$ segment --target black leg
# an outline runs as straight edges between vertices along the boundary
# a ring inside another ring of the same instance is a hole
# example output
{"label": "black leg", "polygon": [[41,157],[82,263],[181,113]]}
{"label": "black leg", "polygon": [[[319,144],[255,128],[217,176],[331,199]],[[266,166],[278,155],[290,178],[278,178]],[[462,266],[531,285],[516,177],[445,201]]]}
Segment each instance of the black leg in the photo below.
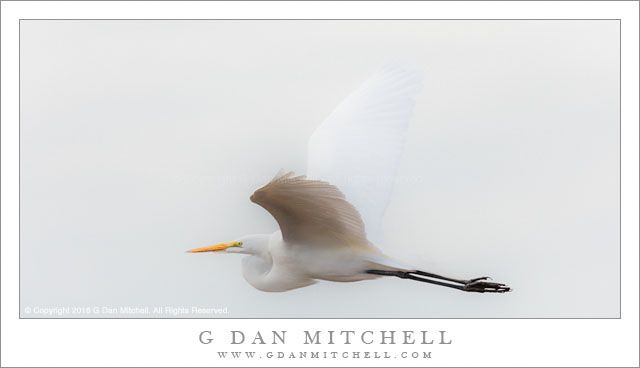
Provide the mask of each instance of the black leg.
{"label": "black leg", "polygon": [[450,278],[430,273],[428,273],[423,271],[416,270],[410,272],[412,273],[423,276],[454,282],[462,284],[466,284],[470,282],[491,279],[488,277],[484,277],[476,278],[469,280],[463,280]]}
{"label": "black leg", "polygon": [[[395,276],[400,278],[413,280],[437,285],[456,289],[469,292],[477,292],[482,293],[487,292],[498,293],[502,293],[510,291],[509,287],[500,283],[487,282],[488,277],[482,277],[469,280],[462,280],[454,279],[421,271],[399,271],[377,270],[366,270],[367,273],[386,276]],[[433,279],[445,280],[451,282],[445,282],[434,280]]]}

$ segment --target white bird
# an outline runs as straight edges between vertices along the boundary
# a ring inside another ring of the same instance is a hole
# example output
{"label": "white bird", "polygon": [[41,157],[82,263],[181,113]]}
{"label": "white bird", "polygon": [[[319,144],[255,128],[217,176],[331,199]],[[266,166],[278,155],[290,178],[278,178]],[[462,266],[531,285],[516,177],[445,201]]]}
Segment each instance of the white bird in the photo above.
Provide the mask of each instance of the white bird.
{"label": "white bird", "polygon": [[486,281],[489,277],[461,280],[440,276],[400,264],[384,254],[371,243],[381,241],[382,218],[390,198],[398,165],[414,103],[413,97],[421,90],[421,75],[396,65],[387,65],[364,82],[362,86],[345,99],[316,130],[309,141],[308,156],[308,177],[279,172],[268,184],[254,192],[250,199],[267,210],[277,220],[280,230],[270,234],[247,235],[231,242],[189,250],[190,253],[217,252],[247,254],[242,260],[243,277],[257,289],[270,292],[280,292],[311,285],[320,280],[347,282],[391,276],[415,280],[471,292],[505,292],[511,290],[503,284]]}

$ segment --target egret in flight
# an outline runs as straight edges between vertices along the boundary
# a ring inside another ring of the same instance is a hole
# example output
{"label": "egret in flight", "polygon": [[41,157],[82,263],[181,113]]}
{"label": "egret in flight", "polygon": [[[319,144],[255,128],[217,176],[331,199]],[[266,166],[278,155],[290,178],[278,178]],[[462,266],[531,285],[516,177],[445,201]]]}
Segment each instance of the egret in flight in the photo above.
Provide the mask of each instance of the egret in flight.
{"label": "egret in flight", "polygon": [[297,176],[291,172],[280,172],[267,184],[253,193],[249,199],[265,209],[277,220],[280,230],[270,234],[247,235],[230,242],[190,250],[191,253],[212,252],[245,254],[242,263],[243,277],[256,289],[271,292],[280,292],[311,285],[320,280],[339,282],[350,282],[390,276],[414,280],[470,292],[508,292],[510,288],[501,283],[490,282],[488,276],[465,280],[441,276],[401,264],[382,253],[374,244],[381,241],[382,218],[390,198],[398,165],[414,103],[413,97],[421,90],[421,74],[390,63],[379,70],[343,101],[313,133],[308,144],[308,161],[307,176]]}

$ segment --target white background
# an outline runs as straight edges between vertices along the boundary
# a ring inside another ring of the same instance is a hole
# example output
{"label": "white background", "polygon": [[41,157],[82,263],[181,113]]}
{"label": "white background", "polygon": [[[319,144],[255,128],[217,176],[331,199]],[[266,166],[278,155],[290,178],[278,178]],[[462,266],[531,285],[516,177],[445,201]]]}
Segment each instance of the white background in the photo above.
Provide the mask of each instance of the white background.
{"label": "white background", "polygon": [[[62,306],[97,306],[102,313],[89,316],[123,316],[103,313],[102,307],[139,306],[194,306],[227,308],[227,317],[619,317],[619,26],[616,20],[602,21],[23,21],[21,31],[21,299],[24,317],[41,316],[34,308]],[[398,259],[430,272],[469,278],[487,275],[508,283],[516,290],[505,296],[466,294],[393,278],[359,283],[324,283],[282,294],[265,294],[248,285],[240,273],[240,255],[186,254],[184,250],[229,241],[249,233],[271,233],[277,225],[267,212],[247,200],[250,194],[269,180],[279,168],[305,173],[308,139],[315,128],[345,96],[391,57],[403,59],[425,74],[424,91],[418,96],[394,193],[385,218],[385,243],[377,245]]]}
{"label": "white background", "polygon": [[[527,356],[527,364],[581,364],[600,365],[610,362],[617,364],[637,364],[637,354],[633,353],[637,343],[637,334],[629,328],[637,325],[637,233],[634,229],[637,223],[637,207],[627,208],[628,204],[637,204],[637,171],[637,162],[627,162],[637,158],[637,142],[629,144],[638,137],[633,122],[637,120],[637,85],[628,86],[623,82],[623,174],[622,190],[623,200],[623,319],[604,321],[519,321],[493,320],[477,321],[463,320],[431,321],[376,321],[376,329],[426,328],[447,329],[459,336],[449,352],[442,350],[434,364],[443,365],[482,364],[517,364],[517,359]],[[38,347],[39,355],[29,355],[29,364],[49,364],[58,357],[66,360],[56,360],[62,364],[88,364],[91,356],[100,356],[100,364],[106,365],[122,363],[135,364],[215,364],[210,350],[194,344],[198,331],[210,328],[214,321],[17,321],[17,263],[10,263],[7,259],[17,260],[17,218],[6,219],[11,210],[17,212],[17,196],[14,202],[5,200],[10,190],[17,192],[17,176],[15,182],[7,180],[6,172],[12,172],[8,156],[14,154],[17,175],[17,140],[12,151],[6,136],[17,132],[17,119],[14,127],[6,123],[17,116],[17,109],[3,109],[3,230],[11,228],[14,219],[15,229],[12,239],[3,231],[3,306],[3,345],[3,351],[19,351],[18,345],[26,346],[27,339],[36,334],[46,345]],[[272,328],[295,330],[300,327],[310,329],[330,326],[355,328],[374,325],[368,321],[307,321],[303,322],[275,320],[259,322],[264,330]],[[17,86],[16,64],[7,63],[4,59],[3,65],[3,94],[3,106],[11,106],[17,96],[8,94],[9,86],[13,92]],[[623,22],[623,48],[633,59],[637,56],[637,30],[637,19],[634,18],[632,30],[626,31],[629,23]],[[222,330],[256,325],[256,321],[215,321],[215,327]],[[582,11],[597,10],[591,16],[621,17],[613,7],[610,16],[593,2],[580,7]],[[628,81],[637,81],[637,68],[624,69],[626,65],[637,66],[637,58],[623,63],[623,73]],[[95,355],[107,341],[113,343],[123,353],[106,356]],[[392,16],[388,11],[381,13],[380,4],[375,4],[359,15],[369,17]],[[492,10],[490,14],[475,13],[475,16],[519,17],[525,13],[502,12]],[[438,16],[449,17],[458,5],[446,5],[439,8]],[[16,29],[5,26],[11,22],[3,20],[3,37],[17,36]],[[134,357],[146,349],[160,352],[143,361]],[[155,8],[157,12],[153,17],[175,17],[177,12],[161,13],[166,4]],[[506,353],[490,354],[482,350],[487,347],[484,342],[494,348],[499,345]],[[3,353],[3,364],[19,364],[15,354],[9,358]],[[3,16],[21,17],[16,11],[7,12],[8,6],[3,2]],[[405,15],[416,16],[416,10],[400,7],[396,11],[406,10]],[[482,4],[474,4],[463,12],[456,13],[456,17],[468,15],[468,11]],[[636,4],[626,3],[630,14],[637,14]],[[290,16],[305,17],[311,13],[293,12]],[[553,4],[528,5],[540,10]],[[187,17],[203,14],[199,12],[180,15]],[[78,17],[92,16],[92,13],[77,13]],[[8,43],[3,38],[3,58]],[[120,334],[125,328],[132,332],[124,336]],[[206,8],[223,4],[200,4]],[[421,363],[402,360],[403,365]],[[536,16],[536,11],[528,11],[526,16]],[[376,364],[371,362],[356,361],[355,364]],[[288,361],[271,364],[300,364]],[[8,342],[7,328],[11,328],[11,337]],[[81,338],[91,332],[93,339]],[[405,6],[425,7],[425,3]],[[13,302],[8,304],[6,296],[13,297]],[[331,7],[329,3],[313,7]],[[99,16],[109,16],[109,12],[101,12]],[[70,347],[76,354],[66,354]],[[314,16],[322,16],[323,12],[315,12]],[[9,74],[8,66],[16,67]],[[39,7],[39,13],[48,7]],[[518,340],[512,337],[518,331]],[[537,16],[550,16],[540,12]],[[232,17],[239,14],[225,13]],[[15,247],[5,246],[13,242]],[[513,4],[503,5],[510,9]],[[186,358],[195,359],[185,363]],[[572,17],[579,13],[573,10]],[[256,364],[250,361],[242,364]]]}

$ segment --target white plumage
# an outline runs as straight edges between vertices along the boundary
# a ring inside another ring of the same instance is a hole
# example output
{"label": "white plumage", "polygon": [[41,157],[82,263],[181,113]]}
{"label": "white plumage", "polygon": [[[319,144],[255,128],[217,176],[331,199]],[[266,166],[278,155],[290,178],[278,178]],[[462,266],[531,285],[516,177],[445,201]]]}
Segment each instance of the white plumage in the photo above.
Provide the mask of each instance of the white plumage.
{"label": "white plumage", "polygon": [[382,219],[389,201],[395,180],[398,164],[404,145],[408,125],[415,102],[414,97],[422,89],[422,76],[417,72],[407,70],[397,65],[387,65],[378,71],[343,101],[315,131],[309,140],[307,176],[311,179],[318,179],[326,181],[338,187],[358,210],[365,224],[368,239],[375,243],[382,243]]}

